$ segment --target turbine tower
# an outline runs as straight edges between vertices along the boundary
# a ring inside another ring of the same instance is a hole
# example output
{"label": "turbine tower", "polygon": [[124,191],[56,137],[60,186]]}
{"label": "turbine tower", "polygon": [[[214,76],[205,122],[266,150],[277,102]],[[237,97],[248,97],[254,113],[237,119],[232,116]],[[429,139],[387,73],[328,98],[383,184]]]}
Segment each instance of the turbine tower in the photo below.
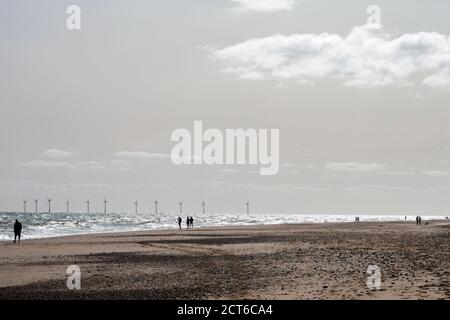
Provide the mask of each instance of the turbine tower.
{"label": "turbine tower", "polygon": [[205,214],[205,202],[203,198],[202,201],[202,213]]}
{"label": "turbine tower", "polygon": [[249,207],[250,203],[247,199],[246,203],[247,211],[247,215],[249,215]]}
{"label": "turbine tower", "polygon": [[154,201],[155,205],[155,214],[158,214],[158,201],[156,200]]}
{"label": "turbine tower", "polygon": [[35,205],[35,213],[39,212],[38,211],[38,199],[34,199]]}
{"label": "turbine tower", "polygon": [[104,203],[104,212],[106,215],[107,211],[107,204],[108,202],[105,197],[103,201]]}
{"label": "turbine tower", "polygon": [[27,200],[23,199],[23,210],[25,214],[27,210],[25,209],[27,209],[26,204],[27,206]]}
{"label": "turbine tower", "polygon": [[183,202],[181,201],[178,202],[179,206],[180,214],[184,213],[183,212],[182,210]]}
{"label": "turbine tower", "polygon": [[70,203],[68,198],[66,201],[66,213],[69,213],[69,205]]}
{"label": "turbine tower", "polygon": [[51,203],[52,199],[49,197],[47,197],[48,203],[48,212],[50,215],[51,211]]}
{"label": "turbine tower", "polygon": [[90,201],[89,198],[86,202],[87,206],[87,212],[89,215],[90,211]]}
{"label": "turbine tower", "polygon": [[136,199],[135,203],[134,201],[135,209],[135,214],[138,214],[138,200]]}

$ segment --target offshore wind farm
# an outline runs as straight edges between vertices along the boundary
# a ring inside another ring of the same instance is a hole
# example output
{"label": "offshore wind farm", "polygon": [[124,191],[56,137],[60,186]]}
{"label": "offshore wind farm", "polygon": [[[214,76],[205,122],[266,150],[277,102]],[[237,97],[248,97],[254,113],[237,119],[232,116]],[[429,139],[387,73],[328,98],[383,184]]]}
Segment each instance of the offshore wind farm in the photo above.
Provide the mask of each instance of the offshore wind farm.
{"label": "offshore wind farm", "polygon": [[[184,206],[185,202],[181,200],[177,201],[178,211],[165,210],[157,200],[153,200],[154,208],[151,208],[151,200],[146,203],[136,200],[131,203],[129,211],[115,211],[113,207],[108,211],[109,201],[105,198],[96,202],[89,199],[85,200],[85,208],[77,211],[69,209],[71,203],[68,198],[65,203],[65,210],[52,210],[52,198],[47,196],[47,210],[38,210],[38,199],[33,199],[36,205],[33,211],[27,211],[26,204],[26,199],[23,199],[23,211],[11,212],[0,212],[0,241],[12,240],[14,236],[11,230],[11,221],[18,220],[24,225],[23,233],[24,240],[83,234],[152,230],[177,229],[176,219],[180,216],[183,220],[188,216],[194,216],[196,221],[196,227],[244,226],[255,225],[269,225],[294,224],[354,222],[356,215],[342,214],[320,214],[314,213],[288,214],[276,212],[269,214],[250,211],[250,201],[246,200],[242,205],[242,212],[224,212],[219,209],[212,208],[206,210],[206,202],[203,197],[196,206],[193,201],[189,207]],[[360,220],[365,222],[414,221],[416,216],[396,214],[377,215],[369,214],[358,215]],[[423,215],[422,218],[426,221],[446,219],[445,215]],[[138,207],[142,203],[142,210]],[[97,207],[91,207],[95,203]]]}

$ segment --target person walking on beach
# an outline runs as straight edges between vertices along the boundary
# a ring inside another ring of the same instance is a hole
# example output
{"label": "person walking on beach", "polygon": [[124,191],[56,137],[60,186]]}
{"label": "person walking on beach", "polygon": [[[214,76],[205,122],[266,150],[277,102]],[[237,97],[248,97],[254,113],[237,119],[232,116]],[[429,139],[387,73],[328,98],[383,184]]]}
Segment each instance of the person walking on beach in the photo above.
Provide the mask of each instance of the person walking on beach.
{"label": "person walking on beach", "polygon": [[416,224],[418,227],[419,223],[419,218],[420,217],[416,216]]}
{"label": "person walking on beach", "polygon": [[16,243],[16,239],[18,238],[18,244],[20,244],[21,233],[22,229],[22,224],[17,220],[15,220],[14,229],[14,243]]}
{"label": "person walking on beach", "polygon": [[186,224],[188,230],[190,227],[190,219],[188,215],[186,218]]}
{"label": "person walking on beach", "polygon": [[178,217],[177,220],[179,227],[180,230],[181,228],[181,224],[182,220],[181,217]]}
{"label": "person walking on beach", "polygon": [[190,218],[190,225],[192,229],[193,227],[194,220],[192,216]]}

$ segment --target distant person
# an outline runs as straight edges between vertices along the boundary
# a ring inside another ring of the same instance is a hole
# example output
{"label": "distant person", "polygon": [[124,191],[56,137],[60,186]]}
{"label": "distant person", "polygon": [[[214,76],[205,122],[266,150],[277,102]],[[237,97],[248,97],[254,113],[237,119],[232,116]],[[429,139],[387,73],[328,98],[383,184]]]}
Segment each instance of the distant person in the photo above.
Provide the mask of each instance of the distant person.
{"label": "distant person", "polygon": [[186,218],[186,223],[188,230],[190,227],[190,220],[189,216],[187,217]]}
{"label": "distant person", "polygon": [[179,227],[180,230],[181,228],[182,218],[180,217],[178,217],[177,220]]}
{"label": "distant person", "polygon": [[21,233],[22,229],[22,224],[17,220],[15,220],[14,229],[14,243],[16,243],[16,239],[18,238],[18,243],[20,244]]}
{"label": "distant person", "polygon": [[418,218],[418,223],[420,227],[422,224],[422,220],[420,216]]}
{"label": "distant person", "polygon": [[192,229],[194,226],[194,220],[192,216],[190,218],[190,223]]}
{"label": "distant person", "polygon": [[419,223],[419,216],[416,216],[416,224],[418,227]]}
{"label": "distant person", "polygon": [[405,215],[405,220],[406,222],[407,218]]}

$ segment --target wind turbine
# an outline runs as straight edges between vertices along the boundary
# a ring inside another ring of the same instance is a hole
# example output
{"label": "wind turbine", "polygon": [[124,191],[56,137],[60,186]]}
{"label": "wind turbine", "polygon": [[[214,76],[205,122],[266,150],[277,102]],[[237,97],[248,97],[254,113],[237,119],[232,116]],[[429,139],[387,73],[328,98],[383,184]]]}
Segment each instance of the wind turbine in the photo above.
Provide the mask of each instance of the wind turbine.
{"label": "wind turbine", "polygon": [[202,213],[205,214],[205,202],[203,198],[202,201]]}
{"label": "wind turbine", "polygon": [[69,213],[69,206],[70,202],[69,204],[69,199],[67,199],[66,202],[66,213]]}
{"label": "wind turbine", "polygon": [[104,212],[106,215],[107,211],[107,204],[108,202],[105,197],[103,201],[104,203]]}
{"label": "wind turbine", "polygon": [[35,205],[35,213],[39,212],[38,211],[38,199],[34,199]]}
{"label": "wind turbine", "polygon": [[250,203],[247,199],[246,203],[247,211],[247,215],[249,215],[249,207]]}
{"label": "wind turbine", "polygon": [[158,201],[156,200],[154,201],[155,205],[155,214],[158,214]]}
{"label": "wind turbine", "polygon": [[89,215],[90,211],[90,201],[89,198],[86,202],[87,206],[87,212]]}
{"label": "wind turbine", "polygon": [[178,202],[180,210],[180,214],[184,213],[183,212],[182,210],[183,202],[181,201]]}
{"label": "wind turbine", "polygon": [[47,196],[48,204],[48,211],[49,215],[51,212],[51,203],[52,199],[48,197]]}
{"label": "wind turbine", "polygon": [[25,214],[26,212],[26,210],[27,200],[23,199],[23,210]]}
{"label": "wind turbine", "polygon": [[135,214],[139,213],[138,212],[138,200],[136,199],[135,203],[134,201],[135,209]]}

